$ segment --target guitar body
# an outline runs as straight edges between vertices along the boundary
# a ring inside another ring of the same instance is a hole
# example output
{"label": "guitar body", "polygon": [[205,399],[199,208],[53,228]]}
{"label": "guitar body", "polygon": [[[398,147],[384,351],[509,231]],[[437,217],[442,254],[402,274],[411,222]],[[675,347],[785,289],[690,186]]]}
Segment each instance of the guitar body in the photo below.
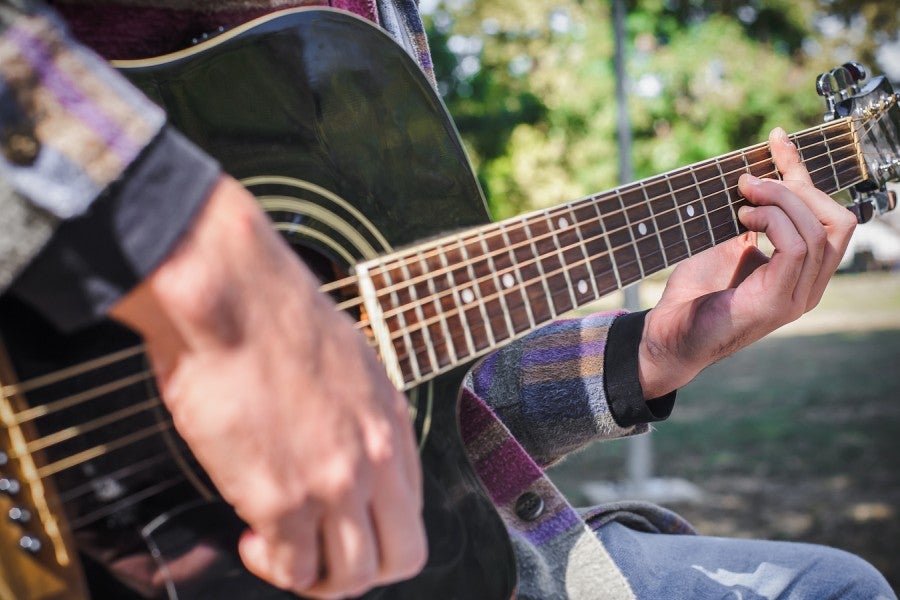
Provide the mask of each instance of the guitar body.
{"label": "guitar body", "polygon": [[[128,77],[166,110],[172,123],[256,195],[282,235],[325,282],[341,277],[355,264],[439,233],[488,222],[485,205],[455,130],[434,90],[408,55],[377,28],[353,16],[330,10],[295,10],[259,20],[188,51],[157,60],[118,65]],[[95,598],[261,599],[294,597],[262,583],[242,568],[234,547],[243,525],[217,495],[181,440],[174,434],[135,336],[109,321],[72,336],[60,335],[12,298],[0,303],[0,335],[7,354],[0,380],[4,413],[28,417],[0,434],[0,450],[10,458],[0,465],[0,477],[16,480],[21,489],[0,498],[0,510],[26,509],[32,518],[23,523],[0,522],[0,542],[15,546],[0,549],[0,598]],[[507,599],[515,592],[515,563],[505,529],[466,459],[457,428],[457,403],[464,365],[410,390],[425,475],[425,518],[429,541],[429,562],[415,579],[369,592],[366,599]],[[28,383],[36,378],[112,354],[118,358],[54,379]],[[24,535],[39,541],[41,547],[18,548]]]}

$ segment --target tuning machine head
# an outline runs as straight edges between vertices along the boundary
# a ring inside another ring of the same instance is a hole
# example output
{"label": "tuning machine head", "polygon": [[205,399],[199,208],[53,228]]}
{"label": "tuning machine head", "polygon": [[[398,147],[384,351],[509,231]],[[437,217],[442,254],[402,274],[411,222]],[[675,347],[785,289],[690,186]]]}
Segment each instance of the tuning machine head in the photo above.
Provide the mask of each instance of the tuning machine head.
{"label": "tuning machine head", "polygon": [[824,98],[826,103],[825,121],[832,121],[840,116],[836,108],[838,103],[855,95],[859,92],[861,83],[868,77],[866,68],[858,62],[852,61],[819,75],[816,81],[816,87],[818,94]]}

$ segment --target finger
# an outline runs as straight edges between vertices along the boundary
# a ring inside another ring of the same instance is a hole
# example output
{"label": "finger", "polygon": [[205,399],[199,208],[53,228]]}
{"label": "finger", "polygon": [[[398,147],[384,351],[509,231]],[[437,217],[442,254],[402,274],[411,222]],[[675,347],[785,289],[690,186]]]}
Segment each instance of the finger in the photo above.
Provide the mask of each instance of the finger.
{"label": "finger", "polygon": [[776,167],[785,180],[793,180],[811,184],[812,180],[796,146],[789,138],[784,129],[777,127],[770,132],[769,139],[769,147]]}
{"label": "finger", "polygon": [[848,211],[826,194],[814,187],[808,171],[801,158],[798,150],[790,140],[782,128],[775,128],[770,135],[770,149],[776,166],[784,178],[783,184],[799,196],[809,207],[820,221],[826,226],[839,225],[843,229],[849,228],[852,232],[854,224],[847,215]]}
{"label": "finger", "polygon": [[[790,225],[800,237],[799,244],[795,236],[789,236],[784,231],[766,231],[778,251],[786,252],[785,258],[802,258],[802,267],[792,295],[795,300],[801,302],[804,308],[807,304],[811,290],[818,278],[820,273],[827,240],[827,235],[824,227],[805,203],[795,194],[785,186],[773,181],[763,181],[744,174],[739,182],[742,193],[755,204],[777,206],[789,219]],[[797,247],[779,247],[776,241],[776,235]],[[772,222],[776,225],[782,223],[781,219]]]}
{"label": "finger", "polygon": [[420,510],[423,500],[423,493],[422,470],[419,452],[419,443],[415,433],[408,402],[402,395],[402,403],[398,404],[393,438],[396,442],[402,463],[403,472],[416,506]]}
{"label": "finger", "polygon": [[360,595],[377,584],[380,559],[373,526],[367,508],[361,503],[354,502],[340,507],[340,510],[330,514],[323,520],[322,528],[324,544],[324,563],[323,576],[319,582],[302,590],[303,594],[320,598],[341,598]]}
{"label": "finger", "polygon": [[320,569],[320,552],[317,528],[307,523],[302,527],[284,528],[292,530],[292,534],[282,542],[271,543],[255,532],[248,530],[241,536],[238,546],[239,554],[244,565],[253,574],[279,588],[296,591],[308,588],[318,580]]}
{"label": "finger", "polygon": [[371,512],[376,532],[381,559],[379,574],[379,583],[383,584],[410,578],[421,570],[427,557],[427,541],[422,515],[422,504],[414,499],[413,495],[406,492],[398,474],[386,469],[375,490],[372,501]]}
{"label": "finger", "polygon": [[791,143],[783,129],[777,128],[770,133],[770,149],[777,168],[784,176],[784,184],[801,198],[825,227],[827,238],[819,274],[812,286],[807,304],[807,310],[812,309],[822,297],[828,282],[840,263],[857,223],[854,215],[826,194],[813,186],[808,172],[796,147]]}
{"label": "finger", "polygon": [[277,587],[287,590],[302,590],[314,584],[317,578],[318,568],[318,553],[312,545],[301,545],[310,549],[301,555],[301,560],[308,564],[289,565],[277,559],[274,549],[262,536],[248,530],[241,536],[238,546],[239,555],[245,567],[253,574]]}
{"label": "finger", "polygon": [[806,252],[806,244],[785,212],[777,206],[746,206],[739,208],[739,219],[749,230],[766,233],[776,250],[768,263],[755,271],[747,280],[757,277],[763,277],[762,286],[774,291],[774,298],[777,302],[779,296],[784,299],[791,299],[801,274]]}

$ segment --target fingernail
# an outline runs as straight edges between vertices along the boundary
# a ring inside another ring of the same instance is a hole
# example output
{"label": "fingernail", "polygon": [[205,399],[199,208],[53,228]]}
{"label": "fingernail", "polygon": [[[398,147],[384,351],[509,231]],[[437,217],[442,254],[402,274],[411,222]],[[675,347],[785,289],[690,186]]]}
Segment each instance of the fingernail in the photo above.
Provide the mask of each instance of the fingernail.
{"label": "fingernail", "polygon": [[778,138],[785,145],[793,148],[794,146],[787,133],[783,128],[778,127],[776,130],[776,134]]}
{"label": "fingernail", "polygon": [[761,180],[752,174],[747,173],[743,175],[746,184],[753,185],[759,185],[761,182]]}
{"label": "fingernail", "polygon": [[738,208],[738,217],[743,218],[749,216],[755,209],[755,207],[747,206],[745,205]]}

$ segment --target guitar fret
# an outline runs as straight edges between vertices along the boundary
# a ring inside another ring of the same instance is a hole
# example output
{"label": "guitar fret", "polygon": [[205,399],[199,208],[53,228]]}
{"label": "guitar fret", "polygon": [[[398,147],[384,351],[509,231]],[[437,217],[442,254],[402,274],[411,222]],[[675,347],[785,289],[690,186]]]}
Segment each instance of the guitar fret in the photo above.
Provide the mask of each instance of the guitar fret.
{"label": "guitar fret", "polygon": [[553,296],[548,286],[547,278],[540,258],[541,255],[536,246],[533,240],[534,236],[526,218],[521,219],[527,239],[533,254],[535,267],[538,272],[541,286],[543,287],[547,300],[547,307],[550,312],[549,317],[554,319],[558,316],[553,301]]}
{"label": "guitar fret", "polygon": [[[686,236],[677,202],[677,198],[671,177],[665,176],[658,179],[657,185],[662,189],[657,193],[645,195],[652,196],[652,200],[648,199],[651,210],[657,223],[657,229],[665,261],[666,268],[684,258],[684,253],[679,247],[685,244]],[[682,232],[682,238],[678,234],[679,226]],[[653,206],[654,204],[660,207],[657,211]],[[673,258],[670,252],[676,253]],[[686,254],[691,255],[688,248]],[[665,183],[665,188],[661,187]]]}
{"label": "guitar fret", "polygon": [[[718,238],[713,230],[714,244],[726,240],[739,235],[739,224],[733,203],[732,203],[728,193],[727,187],[718,193],[703,193],[702,189],[696,175],[696,170],[692,169],[690,172],[697,188],[703,197],[711,200],[712,208],[710,208],[710,202],[706,202],[708,213],[721,214],[725,225],[728,230],[723,233],[722,239]],[[725,209],[730,213],[730,217],[726,216]],[[713,176],[712,181],[718,180]],[[718,228],[723,225],[717,225]]]}
{"label": "guitar fret", "polygon": [[[377,281],[375,272],[371,273],[372,280],[375,285],[376,289],[391,289],[389,296],[391,306],[381,307],[387,326],[392,338],[399,332],[400,336],[397,340],[402,340],[406,351],[405,355],[401,352],[397,352],[397,359],[402,372],[409,372],[414,380],[420,379],[422,373],[415,350],[415,346],[404,313],[403,306],[397,290],[393,289],[394,284],[387,264],[383,261],[379,261],[379,268],[377,272],[380,277],[381,281]],[[390,324],[391,318],[397,325],[392,328]],[[387,315],[393,313],[391,317]]]}
{"label": "guitar fret", "polygon": [[442,331],[443,345],[446,351],[442,355],[448,358],[448,362],[442,362],[438,356],[437,363],[441,367],[458,362],[458,357],[453,340],[450,327],[447,318],[447,313],[438,299],[443,296],[444,290],[439,290],[436,281],[430,274],[432,270],[422,250],[419,250],[418,255],[419,262],[423,273],[427,275],[426,280],[429,296],[432,298],[431,305],[434,309],[434,316],[438,318],[438,323]]}
{"label": "guitar fret", "polygon": [[[430,368],[430,372],[437,372],[439,368],[437,357],[435,353],[433,340],[426,316],[415,285],[406,285],[403,289],[407,290],[406,294],[408,301],[404,305],[414,305],[413,309],[416,319],[419,324],[418,331],[422,339],[422,343]],[[414,276],[409,267],[408,260],[401,260],[400,267],[403,274],[403,280],[407,282],[414,281]]]}
{"label": "guitar fret", "polygon": [[[736,203],[731,201],[729,186],[721,167],[720,161],[717,158],[714,162],[718,170],[723,186],[722,192],[725,196],[725,200],[728,204],[731,211],[736,232],[736,235],[740,235],[742,226],[740,223],[736,210]],[[736,190],[734,195],[739,196],[739,194]],[[735,179],[735,187],[737,184],[737,179]]]}
{"label": "guitar fret", "polygon": [[598,199],[599,210],[603,226],[606,233],[610,248],[610,254],[616,267],[616,271],[619,277],[619,286],[622,287],[640,280],[642,275],[637,259],[637,250],[630,232],[630,228],[620,201],[617,194],[612,193]]}
{"label": "guitar fret", "polygon": [[[819,129],[824,142],[826,151],[826,156],[829,157],[829,161],[834,180],[835,185],[835,189],[840,189],[840,182],[837,171],[835,163],[833,159],[833,155],[830,144],[828,138],[824,129]],[[799,151],[799,145],[797,145],[798,149]]]}
{"label": "guitar fret", "polygon": [[496,293],[491,295],[497,297],[497,302],[501,310],[506,328],[506,333],[501,337],[504,339],[512,338],[516,330],[513,325],[505,292],[502,287],[502,283],[498,277],[498,269],[495,261],[492,255],[492,251],[484,235],[483,231],[479,230],[477,233],[481,247],[487,260],[487,265],[490,272],[494,287]]}
{"label": "guitar fret", "polygon": [[829,173],[833,168],[833,164],[828,155],[816,153],[809,155],[809,147],[803,148],[801,143],[796,145],[801,158],[812,178],[824,186],[825,184],[825,179],[831,179],[827,175],[823,177],[823,173]]}
{"label": "guitar fret", "polygon": [[[563,314],[578,306],[578,304],[572,283],[568,265],[563,252],[563,245],[560,244],[558,232],[568,227],[568,221],[561,217],[555,224],[556,228],[548,211],[544,211],[545,219],[552,240],[556,249],[555,252],[558,258],[560,266],[559,269],[554,269],[554,272],[561,271],[562,276],[565,281],[570,303],[570,305],[558,309],[558,314]],[[556,289],[555,285],[552,289]]]}
{"label": "guitar fret", "polygon": [[650,212],[650,220],[653,221],[653,226],[656,230],[656,238],[659,243],[659,249],[662,256],[664,267],[669,267],[669,258],[666,252],[666,244],[663,242],[661,228],[659,222],[656,218],[656,214],[653,208],[653,204],[647,196],[647,188],[641,185],[641,188],[644,192],[644,197],[647,202],[647,207]]}
{"label": "guitar fret", "polygon": [[525,288],[522,284],[522,276],[516,264],[516,259],[512,249],[512,243],[506,229],[505,223],[501,222],[498,226],[506,248],[508,248],[507,255],[510,260],[510,271],[502,276],[506,280],[505,289],[515,287],[519,292],[523,301],[523,311],[526,317],[526,327],[522,329],[514,328],[516,333],[536,327],[536,322],[531,310],[531,305],[527,294]]}
{"label": "guitar fret", "polygon": [[[682,234],[682,239],[686,252],[685,256],[679,256],[676,260],[692,256],[692,252],[689,244],[687,232],[679,203],[675,200],[675,196],[673,194],[672,201],[673,209],[672,209],[677,217],[679,227]],[[670,187],[671,189],[671,182]]]}
{"label": "guitar fret", "polygon": [[646,276],[642,262],[641,262],[639,250],[630,218],[620,191],[618,188],[615,192],[618,199],[620,208],[624,216],[626,224],[626,228],[630,237],[634,252],[635,261],[639,269],[640,273],[639,279],[643,279]]}
{"label": "guitar fret", "polygon": [[[576,235],[578,241],[577,246],[581,251],[583,258],[584,269],[586,273],[586,277],[590,282],[590,287],[593,291],[593,295],[591,299],[596,300],[600,297],[595,276],[590,267],[590,260],[585,239],[583,235],[580,221],[575,213],[573,205],[568,205],[568,211],[573,223],[573,229]],[[577,284],[579,293],[586,294],[589,290],[581,291],[581,283],[583,280],[579,279]],[[579,304],[583,305],[585,301],[581,301]]]}
{"label": "guitar fret", "polygon": [[[591,199],[591,204],[597,217],[597,222],[601,230],[601,236],[606,248],[606,256],[612,268],[612,272],[615,279],[615,287],[611,289],[621,289],[623,286],[611,245],[610,238],[603,220],[598,199]],[[595,275],[604,272],[599,269],[592,269]],[[602,256],[599,251],[596,256]],[[603,288],[606,292],[611,291]]]}
{"label": "guitar fret", "polygon": [[691,256],[711,246],[711,230],[707,227],[706,210],[705,204],[702,200],[703,194],[695,185],[694,178],[689,178],[685,170],[677,171],[667,178],[673,196],[677,199],[675,203],[681,227],[684,232],[684,243],[686,247],[686,255]]}
{"label": "guitar fret", "polygon": [[[470,290],[474,297],[470,301],[476,301],[483,321],[486,345],[479,344],[479,340],[475,339],[475,345],[477,350],[482,350],[491,347],[495,347],[496,343],[491,321],[485,304],[483,295],[480,288],[479,279],[476,273],[466,244],[460,239],[460,248],[466,265],[466,269],[471,283],[471,287],[466,289]],[[465,301],[465,289],[462,295]]]}
{"label": "guitar fret", "polygon": [[[659,234],[659,225],[653,218],[653,210],[645,185],[639,183],[627,189],[623,189],[619,197],[622,203],[626,205],[626,216],[632,225],[631,234],[635,239],[635,245],[638,250],[638,258],[641,262],[641,273],[645,276],[650,273],[654,273],[668,266],[668,260],[666,256],[665,247]],[[635,236],[635,231],[639,237]]]}
{"label": "guitar fret", "polygon": [[456,279],[451,264],[458,264],[459,261],[450,261],[448,253],[454,250],[449,249],[439,253],[442,268],[446,273],[446,277],[452,296],[454,304],[453,310],[460,323],[464,338],[466,348],[468,352],[464,357],[476,355],[476,348],[471,333],[471,329]]}

